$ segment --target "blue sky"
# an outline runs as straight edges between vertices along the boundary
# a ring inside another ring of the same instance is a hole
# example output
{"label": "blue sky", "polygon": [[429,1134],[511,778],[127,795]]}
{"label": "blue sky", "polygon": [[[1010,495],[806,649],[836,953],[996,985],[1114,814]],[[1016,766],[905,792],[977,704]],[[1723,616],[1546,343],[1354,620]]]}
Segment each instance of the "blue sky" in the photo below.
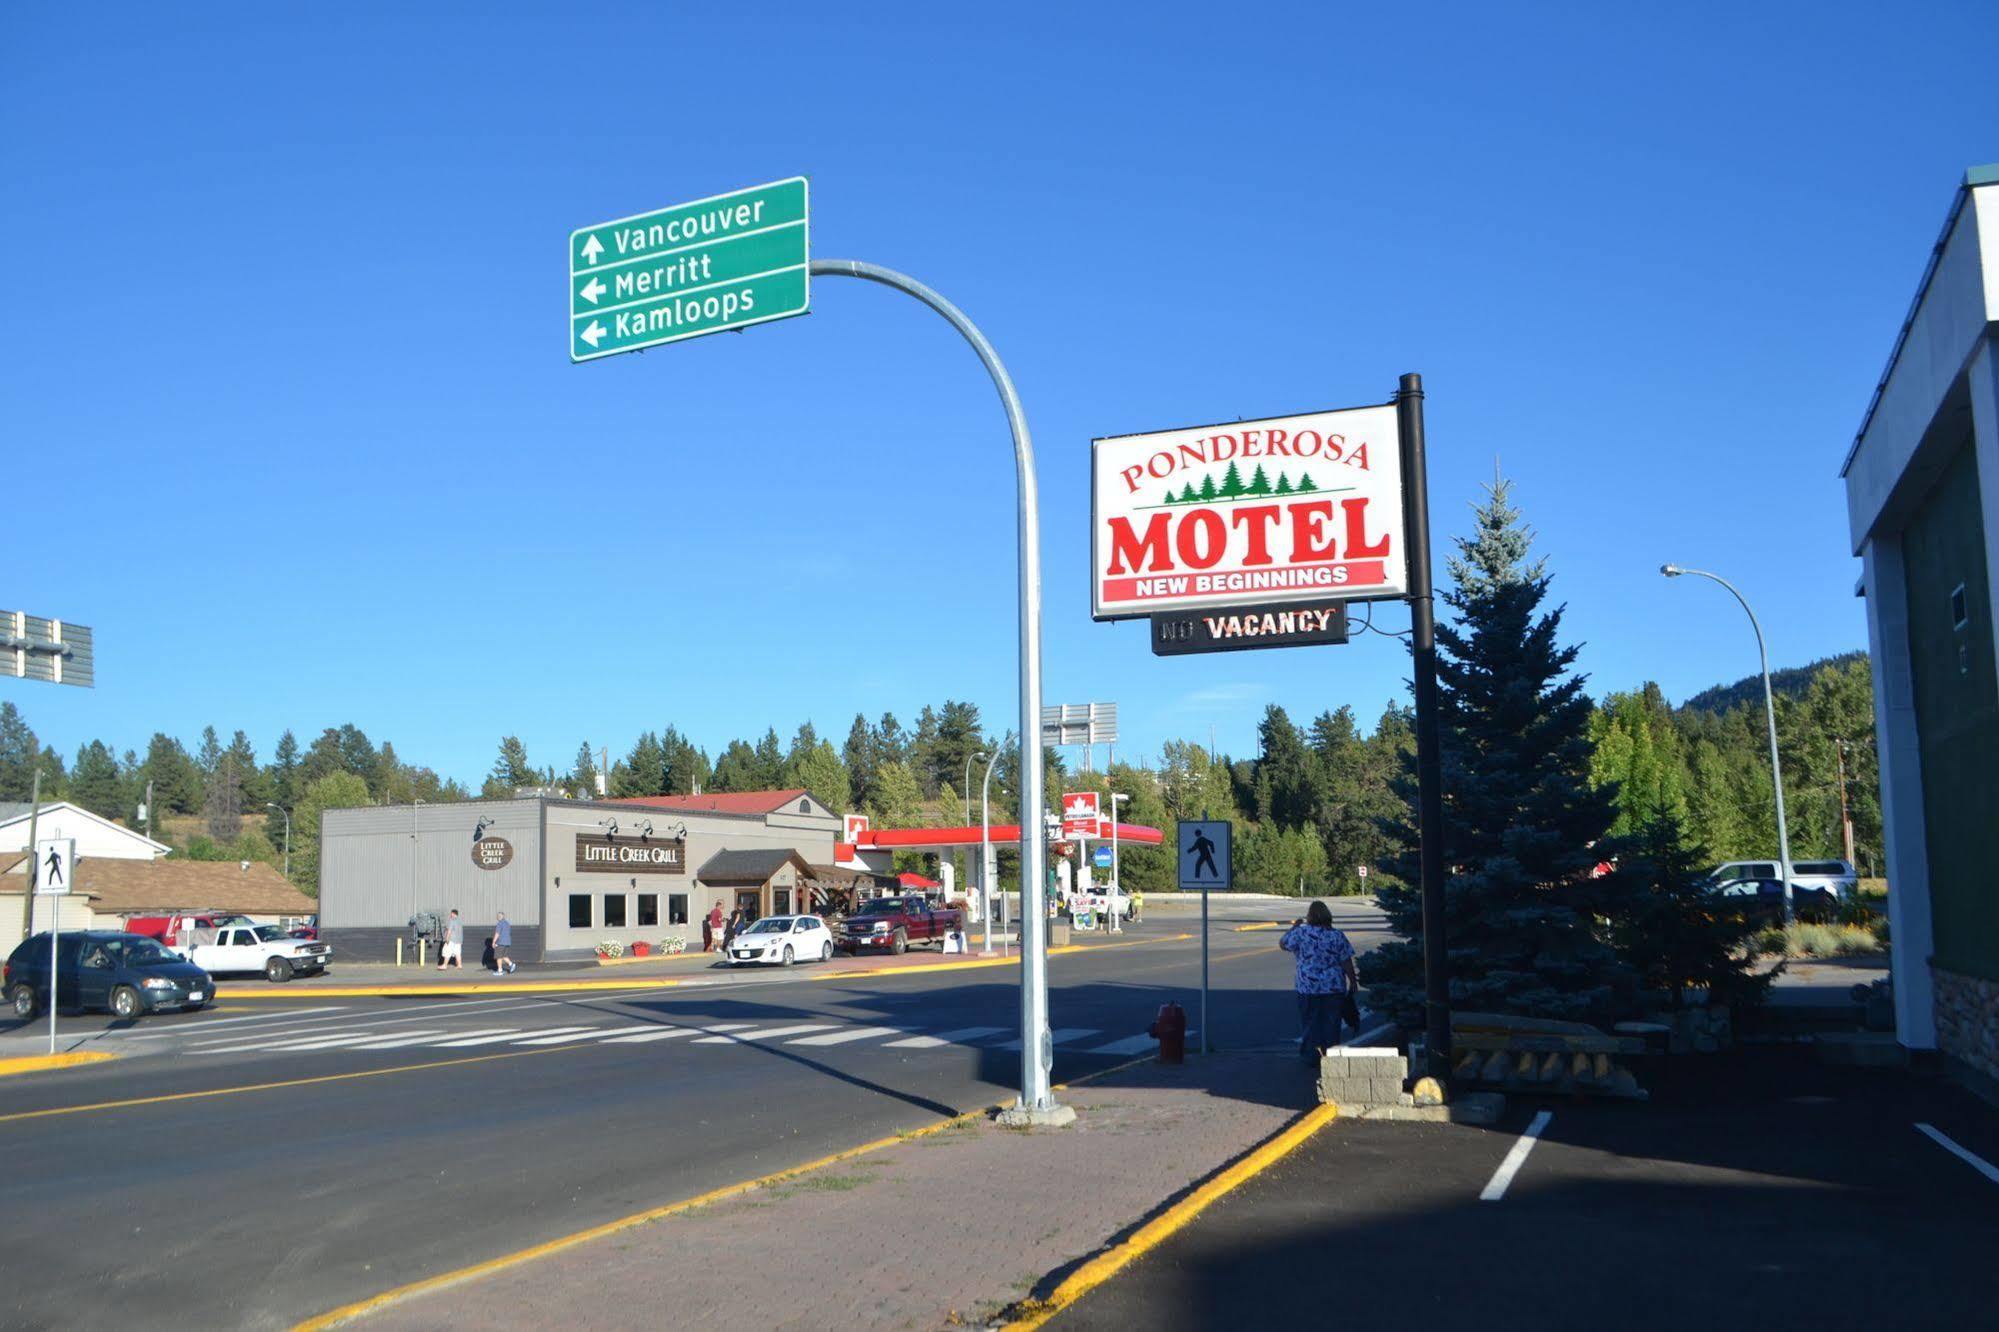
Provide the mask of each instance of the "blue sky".
{"label": "blue sky", "polygon": [[1673,699],[1754,669],[1748,628],[1721,589],[1656,574],[1666,558],[1732,575],[1760,610],[1780,664],[1865,646],[1837,471],[1963,169],[1999,157],[1989,80],[1999,9],[1970,4],[1606,12],[1593,6],[668,6],[664,5],[12,6],[0,20],[0,265],[0,440],[13,522],[0,542],[0,603],[95,626],[101,651],[95,691],[0,683],[48,742],[141,747],[152,730],[246,729],[259,748],[350,720],[412,760],[476,783],[507,732],[545,764],[673,722],[706,746],[811,719],[838,738],[854,715],[969,697],[999,731],[1014,712],[1014,488],[1004,420],[977,361],[931,313],[878,287],[821,279],[809,317],[576,367],[565,359],[564,246],[571,227],[798,173],[812,176],[814,253],[900,267],[945,291],[985,327],[1014,372],[1036,436],[1044,501],[1047,701],[1118,700],[1130,752],[1189,735],[1246,753],[1266,701],[1303,718],[1345,702],[1371,720],[1407,673],[1399,645],[1376,636],[1339,648],[1156,660],[1141,625],[1089,621],[1087,454],[1092,437],[1381,400],[1406,369],[1427,377],[1435,529],[1458,534],[1497,457],[1535,528],[1595,692],[1657,679]]}

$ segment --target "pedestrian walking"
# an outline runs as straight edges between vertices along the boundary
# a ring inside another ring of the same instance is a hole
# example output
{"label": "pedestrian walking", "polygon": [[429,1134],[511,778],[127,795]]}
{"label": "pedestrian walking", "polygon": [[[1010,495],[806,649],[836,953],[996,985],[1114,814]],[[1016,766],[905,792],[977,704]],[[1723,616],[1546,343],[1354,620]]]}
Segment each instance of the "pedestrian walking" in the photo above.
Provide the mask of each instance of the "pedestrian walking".
{"label": "pedestrian walking", "polygon": [[718,898],[711,910],[703,919],[703,952],[714,951],[717,937],[723,931],[725,920],[722,903]]}
{"label": "pedestrian walking", "polygon": [[1282,949],[1295,955],[1296,971],[1294,987],[1301,1028],[1299,1052],[1300,1060],[1315,1067],[1321,1055],[1337,1041],[1343,999],[1357,978],[1352,947],[1346,935],[1333,926],[1330,909],[1321,901],[1313,901],[1302,919],[1295,920],[1279,942]]}
{"label": "pedestrian walking", "polygon": [[462,969],[462,953],[464,933],[463,924],[458,912],[455,908],[450,911],[446,924],[445,938],[440,954],[439,971],[451,966]]}
{"label": "pedestrian walking", "polygon": [[1141,923],[1144,903],[1144,894],[1142,889],[1135,888],[1130,895],[1130,914],[1129,918],[1133,924]]}
{"label": "pedestrian walking", "polygon": [[722,948],[726,950],[744,924],[744,912],[740,905],[730,913],[725,924],[722,942]]}
{"label": "pedestrian walking", "polygon": [[517,968],[510,955],[511,943],[511,926],[505,914],[498,913],[493,940],[496,973],[504,975],[512,972]]}

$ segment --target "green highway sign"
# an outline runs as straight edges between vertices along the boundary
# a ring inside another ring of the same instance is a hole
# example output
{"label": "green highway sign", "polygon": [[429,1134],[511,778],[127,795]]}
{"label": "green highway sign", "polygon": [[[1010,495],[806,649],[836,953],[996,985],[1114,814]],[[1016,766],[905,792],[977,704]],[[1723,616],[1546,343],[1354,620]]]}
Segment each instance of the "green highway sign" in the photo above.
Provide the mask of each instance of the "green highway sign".
{"label": "green highway sign", "polygon": [[809,307],[809,192],[806,178],[793,178],[576,230],[570,237],[570,358],[579,362],[805,313]]}

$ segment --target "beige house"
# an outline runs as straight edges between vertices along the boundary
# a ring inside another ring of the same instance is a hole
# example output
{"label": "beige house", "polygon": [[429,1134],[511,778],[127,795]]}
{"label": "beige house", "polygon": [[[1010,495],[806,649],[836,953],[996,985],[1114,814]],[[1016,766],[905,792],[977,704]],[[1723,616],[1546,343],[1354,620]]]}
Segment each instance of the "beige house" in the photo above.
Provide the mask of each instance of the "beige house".
{"label": "beige house", "polygon": [[[183,861],[177,858],[144,860],[78,856],[74,892],[64,896],[39,898],[34,902],[32,930],[45,930],[50,922],[50,902],[60,903],[62,929],[123,929],[128,918],[183,912],[242,914],[260,922],[279,923],[316,913],[317,905],[264,862]],[[30,933],[23,918],[27,855],[21,852],[0,852],[0,940],[12,944]]]}

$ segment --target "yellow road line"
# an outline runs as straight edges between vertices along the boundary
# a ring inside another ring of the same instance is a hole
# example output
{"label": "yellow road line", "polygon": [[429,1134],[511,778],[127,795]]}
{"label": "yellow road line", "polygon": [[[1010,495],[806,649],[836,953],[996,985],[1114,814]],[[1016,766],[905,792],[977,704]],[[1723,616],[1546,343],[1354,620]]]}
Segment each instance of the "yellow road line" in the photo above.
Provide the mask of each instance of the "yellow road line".
{"label": "yellow road line", "polygon": [[118,1057],[113,1052],[73,1052],[45,1055],[0,1058],[0,1077],[107,1061]]}
{"label": "yellow road line", "polygon": [[1235,932],[1243,932],[1280,929],[1285,927],[1280,923],[1274,922],[1258,922],[1233,927]]}
{"label": "yellow road line", "polygon": [[1028,1300],[1017,1306],[1017,1316],[1005,1325],[1003,1332],[1026,1332],[1038,1328],[1190,1223],[1216,1201],[1281,1160],[1337,1116],[1337,1107],[1327,1103],[1305,1113],[1282,1131],[1212,1177],[1186,1197],[1140,1227],[1128,1239],[1101,1252],[1065,1279],[1045,1300]]}
{"label": "yellow road line", "polygon": [[0,1124],[18,1121],[208,1098],[321,1084],[555,1053],[590,1047],[586,1044],[463,1057],[420,1064],[316,1076],[235,1087],[219,1088],[1,1114]]}
{"label": "yellow road line", "polygon": [[[409,984],[370,986],[310,986],[297,988],[231,991],[229,1000],[309,1000],[320,997],[428,997],[451,998],[505,994],[535,994],[603,991],[629,991],[681,987],[698,982],[694,977],[649,979],[631,978],[570,981],[478,982],[462,985]],[[1018,954],[1009,957],[877,967],[814,974],[803,978],[818,982],[834,982],[858,977],[907,975],[1018,964]],[[1051,956],[1189,940],[1192,934],[1178,934],[1156,938],[1101,944],[1073,944],[1047,950]]]}
{"label": "yellow road line", "polygon": [[292,1332],[316,1332],[365,1315],[402,1300],[473,1280],[585,1244],[591,1241],[797,1177],[822,1168],[885,1149],[905,1141],[931,1135],[990,1112],[982,1107],[912,1130],[882,1138],[750,1180],[727,1185],[687,1199],[649,1209],[505,1255],[411,1282],[329,1311],[295,1325]]}
{"label": "yellow road line", "polygon": [[[891,966],[812,975],[811,980],[824,982],[836,982],[853,977],[884,975],[899,975],[1000,966],[1019,966],[1018,952],[1010,956],[955,962],[942,962],[897,967]],[[1158,938],[1090,945],[1074,944],[1047,949],[1047,955],[1053,956],[1187,940],[1195,937],[1190,934],[1177,934]]]}

